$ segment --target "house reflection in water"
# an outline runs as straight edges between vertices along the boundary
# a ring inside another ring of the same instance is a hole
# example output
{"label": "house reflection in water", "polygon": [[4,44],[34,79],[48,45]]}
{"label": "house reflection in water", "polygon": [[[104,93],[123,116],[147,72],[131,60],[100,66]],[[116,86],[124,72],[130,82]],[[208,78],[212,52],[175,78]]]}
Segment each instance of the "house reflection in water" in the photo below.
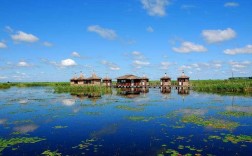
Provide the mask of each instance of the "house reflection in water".
{"label": "house reflection in water", "polygon": [[149,92],[149,88],[147,87],[148,88],[142,87],[144,88],[120,88],[117,93],[120,95],[123,95],[124,97],[133,98],[138,96],[142,93],[147,93]]}
{"label": "house reflection in water", "polygon": [[160,87],[160,92],[164,94],[169,93],[171,93],[171,88],[169,87]]}
{"label": "house reflection in water", "polygon": [[189,94],[190,92],[188,88],[186,87],[178,87],[178,94]]}

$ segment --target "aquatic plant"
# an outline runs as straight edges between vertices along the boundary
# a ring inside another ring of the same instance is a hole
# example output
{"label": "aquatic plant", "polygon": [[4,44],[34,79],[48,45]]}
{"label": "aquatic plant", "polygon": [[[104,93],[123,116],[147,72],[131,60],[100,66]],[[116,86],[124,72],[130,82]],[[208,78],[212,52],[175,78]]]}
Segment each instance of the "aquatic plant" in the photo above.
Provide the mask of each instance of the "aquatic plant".
{"label": "aquatic plant", "polygon": [[194,115],[190,115],[188,116],[184,116],[181,121],[185,123],[191,123],[201,126],[206,126],[215,128],[220,129],[233,129],[239,126],[239,123],[235,122],[228,121],[224,120],[215,119],[213,118],[209,119],[205,119],[202,117],[201,117]]}
{"label": "aquatic plant", "polygon": [[47,150],[43,152],[42,155],[51,156],[61,156],[61,153],[58,152],[58,150],[54,151]]}
{"label": "aquatic plant", "polygon": [[229,117],[231,116],[238,117],[252,117],[252,113],[250,112],[235,111],[228,111],[224,112],[219,113],[226,116],[230,116]]}
{"label": "aquatic plant", "polygon": [[0,138],[0,153],[6,148],[17,145],[18,144],[22,144],[22,143],[26,144],[31,143],[35,143],[46,140],[47,139],[36,137],[16,137],[18,138],[14,138],[6,139]]}
{"label": "aquatic plant", "polygon": [[236,144],[242,142],[247,142],[252,143],[252,136],[244,135],[238,135],[236,136],[231,134],[227,134],[227,136],[226,134],[223,140],[223,142],[233,142],[231,143]]}
{"label": "aquatic plant", "polygon": [[69,127],[67,126],[62,126],[59,125],[55,126],[52,128],[57,129],[61,129]]}
{"label": "aquatic plant", "polygon": [[128,120],[135,121],[142,121],[147,122],[151,120],[155,119],[155,117],[151,117],[139,116],[131,116],[127,117]]}
{"label": "aquatic plant", "polygon": [[92,85],[88,86],[72,86],[69,84],[67,85],[57,85],[53,87],[56,94],[57,93],[70,93],[74,95],[81,95],[79,94],[84,95],[96,97],[94,96],[100,96],[104,94],[110,94],[112,93],[112,89],[105,86],[90,86]]}
{"label": "aquatic plant", "polygon": [[132,107],[125,105],[119,105],[114,108],[125,110],[132,111],[142,111],[145,109],[141,107],[142,108]]}

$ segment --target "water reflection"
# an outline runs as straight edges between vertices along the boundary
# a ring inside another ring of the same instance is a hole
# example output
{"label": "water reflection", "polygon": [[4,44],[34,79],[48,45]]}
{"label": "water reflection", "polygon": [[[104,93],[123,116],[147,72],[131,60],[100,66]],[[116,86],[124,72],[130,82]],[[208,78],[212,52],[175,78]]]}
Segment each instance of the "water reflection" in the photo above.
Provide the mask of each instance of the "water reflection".
{"label": "water reflection", "polygon": [[190,90],[188,88],[180,87],[178,87],[178,94],[188,94],[189,96]]}
{"label": "water reflection", "polygon": [[130,88],[121,88],[117,90],[117,94],[120,95],[121,95],[128,98],[133,98],[137,97],[141,94],[144,94],[149,92],[149,88],[147,87],[137,88],[133,88],[134,87]]}
{"label": "water reflection", "polygon": [[25,125],[14,127],[14,131],[25,134],[26,133],[35,131],[38,127],[37,125],[33,124],[28,124],[30,125]]}
{"label": "water reflection", "polygon": [[166,94],[167,93],[171,93],[171,87],[161,87],[160,90],[160,92]]}

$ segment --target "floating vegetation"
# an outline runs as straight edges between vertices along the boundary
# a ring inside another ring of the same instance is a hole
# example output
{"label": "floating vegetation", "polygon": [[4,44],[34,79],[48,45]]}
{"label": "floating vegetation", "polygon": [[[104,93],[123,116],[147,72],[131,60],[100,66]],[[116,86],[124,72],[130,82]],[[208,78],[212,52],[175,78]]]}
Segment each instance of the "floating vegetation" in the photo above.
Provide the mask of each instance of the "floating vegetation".
{"label": "floating vegetation", "polygon": [[236,136],[231,134],[227,134],[227,136],[226,134],[223,140],[223,142],[233,142],[231,143],[236,144],[242,142],[247,142],[252,143],[252,136],[244,135],[238,135]]}
{"label": "floating vegetation", "polygon": [[147,122],[151,120],[155,119],[155,117],[151,117],[139,116],[131,116],[127,117],[128,120],[135,121],[142,121]]}
{"label": "floating vegetation", "polygon": [[201,117],[195,115],[191,115],[189,116],[185,116],[182,118],[182,122],[187,123],[191,123],[196,124],[200,126],[204,126],[211,127],[219,129],[233,129],[239,126],[239,123],[235,122],[228,121],[224,120],[215,119],[213,118],[209,119],[205,119]]}
{"label": "floating vegetation", "polygon": [[145,109],[143,108],[132,107],[125,105],[119,105],[115,107],[118,109],[119,109],[131,111],[142,111]]}
{"label": "floating vegetation", "polygon": [[69,127],[67,126],[62,126],[58,125],[53,127],[55,129],[63,129]]}
{"label": "floating vegetation", "polygon": [[15,121],[14,121],[11,123],[16,125],[17,124],[22,124],[33,123],[33,121],[31,120],[17,120]]}
{"label": "floating vegetation", "polygon": [[42,153],[40,154],[47,156],[61,156],[61,153],[58,152],[58,150],[54,151],[47,150]]}
{"label": "floating vegetation", "polygon": [[222,132],[221,136],[217,136],[213,135],[214,136],[209,136],[208,139],[213,140],[213,139],[222,140],[224,142],[230,142],[234,144],[240,143],[244,143],[249,142],[247,143],[252,143],[252,136],[244,135],[240,135],[224,134]]}
{"label": "floating vegetation", "polygon": [[85,112],[86,115],[90,115],[94,116],[101,115],[101,113],[99,112]]}
{"label": "floating vegetation", "polygon": [[0,138],[0,153],[6,148],[14,146],[18,144],[22,144],[22,143],[26,144],[31,143],[35,143],[46,140],[46,139],[41,138],[37,137],[19,137],[15,138],[7,139]]}
{"label": "floating vegetation", "polygon": [[236,111],[228,111],[224,112],[221,112],[220,114],[231,117],[233,116],[234,117],[252,117],[252,113],[250,112]]}

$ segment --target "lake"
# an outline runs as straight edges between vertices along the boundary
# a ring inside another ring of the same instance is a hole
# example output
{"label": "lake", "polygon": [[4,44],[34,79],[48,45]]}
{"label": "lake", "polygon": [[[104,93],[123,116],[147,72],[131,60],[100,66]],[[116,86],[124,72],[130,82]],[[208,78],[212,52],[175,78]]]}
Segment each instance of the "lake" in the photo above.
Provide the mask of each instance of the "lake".
{"label": "lake", "polygon": [[0,91],[0,155],[9,155],[13,156],[28,155],[48,155],[52,154],[57,155],[112,155],[119,156],[140,155],[151,156],[155,155],[159,156],[168,155],[240,155],[244,156],[252,154],[252,98],[244,96],[234,96],[200,93],[191,91],[187,94],[178,94],[178,90],[172,89],[170,93],[161,93],[159,89],[149,89],[149,92],[145,93],[129,95],[128,96],[117,94],[116,90],[109,94],[94,98],[86,96],[54,93],[53,89],[49,87],[42,87],[20,88],[12,87],[12,88]]}

